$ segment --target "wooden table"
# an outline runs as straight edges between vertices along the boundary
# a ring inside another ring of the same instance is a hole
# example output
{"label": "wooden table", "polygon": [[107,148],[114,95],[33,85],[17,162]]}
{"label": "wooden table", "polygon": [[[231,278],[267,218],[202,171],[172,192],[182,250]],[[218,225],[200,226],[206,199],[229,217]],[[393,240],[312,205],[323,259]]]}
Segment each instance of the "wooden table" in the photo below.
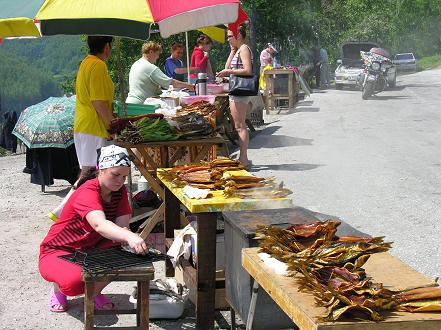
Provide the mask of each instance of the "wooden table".
{"label": "wooden table", "polygon": [[[134,144],[123,142],[115,142],[116,145],[126,148],[129,154],[134,157],[133,162],[143,176],[149,183],[154,191],[164,200],[164,189],[161,183],[156,176],[156,170],[161,167],[168,167],[172,166],[182,153],[184,148],[193,146],[202,147],[198,154],[189,161],[196,163],[205,158],[213,146],[220,146],[224,149],[226,141],[220,136],[214,137],[193,139],[189,140],[166,141],[151,142],[140,144]],[[146,239],[150,232],[161,219],[164,213],[164,203],[162,203],[155,213],[150,217],[148,222],[140,234],[143,239]],[[160,165],[147,153],[147,149],[153,147],[163,147],[165,154]],[[180,149],[171,157],[169,157],[169,147],[179,147]],[[143,213],[131,219],[131,223],[137,221],[145,217]],[[138,151],[138,155],[132,150],[134,149]],[[139,156],[143,157],[143,161]]]}
{"label": "wooden table", "polygon": [[[224,198],[221,191],[213,191],[213,198],[193,199],[189,198],[183,193],[181,188],[174,187],[171,182],[166,179],[163,174],[164,169],[158,169],[157,174],[157,178],[165,185],[164,204],[165,202],[164,218],[165,216],[164,226],[166,245],[171,245],[174,235],[174,230],[180,228],[180,204],[184,205],[190,213],[193,213],[197,218],[197,269],[195,269],[188,264],[184,269],[184,271],[197,289],[196,296],[196,327],[199,329],[212,329],[214,325],[215,298],[216,278],[215,280],[216,262],[216,228],[217,218],[220,212],[225,211],[237,211],[268,208],[283,208],[292,207],[292,198],[265,199],[254,199]],[[174,269],[170,263],[166,261],[166,277],[174,276]]]}
{"label": "wooden table", "polygon": [[[313,294],[298,292],[298,277],[289,277],[276,274],[274,270],[266,265],[258,255],[258,248],[248,248],[242,250],[242,265],[256,281],[274,300],[295,323],[301,329],[330,329],[334,330],[347,329],[367,330],[376,329],[421,329],[430,330],[441,329],[441,313],[424,313],[392,312],[382,313],[386,319],[380,322],[345,320],[334,322],[319,322],[318,318],[326,315],[326,308],[316,306]],[[374,282],[384,283],[385,288],[397,289],[428,284],[432,282],[426,277],[390,254],[386,252],[372,255],[364,266],[367,276],[372,278]]]}
{"label": "wooden table", "polygon": [[[297,92],[294,71],[286,69],[278,69],[276,70],[269,70],[265,71],[265,75],[266,87],[264,96],[266,113],[269,114],[271,109],[275,109],[275,100],[288,100],[290,109],[293,108]],[[288,75],[288,93],[286,94],[275,93],[274,84],[275,79],[277,79],[277,75]]]}

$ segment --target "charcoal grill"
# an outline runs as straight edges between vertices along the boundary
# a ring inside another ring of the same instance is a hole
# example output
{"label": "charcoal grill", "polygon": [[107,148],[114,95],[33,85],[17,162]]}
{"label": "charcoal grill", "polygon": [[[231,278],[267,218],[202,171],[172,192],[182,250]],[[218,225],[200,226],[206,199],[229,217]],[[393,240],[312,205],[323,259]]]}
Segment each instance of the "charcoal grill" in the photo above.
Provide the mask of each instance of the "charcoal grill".
{"label": "charcoal grill", "polygon": [[150,248],[150,253],[146,255],[139,255],[124,250],[119,246],[112,247],[88,250],[89,251],[78,251],[74,253],[58,257],[62,259],[80,266],[84,270],[91,273],[119,269],[123,269],[131,267],[148,266],[153,262],[158,261],[165,260],[170,257],[155,250]]}

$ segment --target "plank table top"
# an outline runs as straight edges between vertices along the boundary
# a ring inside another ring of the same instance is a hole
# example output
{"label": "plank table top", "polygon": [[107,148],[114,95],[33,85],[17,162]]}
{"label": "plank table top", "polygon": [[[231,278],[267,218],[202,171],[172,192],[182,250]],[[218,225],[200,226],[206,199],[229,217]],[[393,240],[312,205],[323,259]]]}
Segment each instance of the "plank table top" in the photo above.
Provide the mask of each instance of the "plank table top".
{"label": "plank table top", "polygon": [[[441,329],[441,313],[437,312],[421,313],[399,312],[383,312],[384,320],[379,322],[358,320],[343,318],[336,322],[323,322],[318,319],[326,315],[326,308],[317,306],[313,295],[308,293],[298,291],[298,276],[290,277],[276,274],[274,270],[266,265],[258,255],[259,248],[247,248],[242,250],[242,265],[294,322],[301,329],[330,329],[334,330],[347,329],[373,330],[382,329],[421,329],[430,330]],[[403,289],[411,287],[430,284],[432,281],[389,253],[386,252],[372,255],[364,266],[367,276],[377,283],[383,283],[385,288],[394,289]]]}

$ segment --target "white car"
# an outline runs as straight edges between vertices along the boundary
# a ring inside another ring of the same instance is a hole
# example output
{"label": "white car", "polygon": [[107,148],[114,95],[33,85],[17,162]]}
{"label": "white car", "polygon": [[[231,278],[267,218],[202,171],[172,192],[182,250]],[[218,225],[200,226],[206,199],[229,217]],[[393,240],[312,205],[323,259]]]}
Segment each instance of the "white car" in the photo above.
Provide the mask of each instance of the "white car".
{"label": "white car", "polygon": [[402,53],[400,54],[396,54],[394,58],[393,62],[398,70],[417,70],[418,66],[417,67],[417,62],[415,58],[413,53]]}
{"label": "white car", "polygon": [[[359,85],[358,80],[359,76],[363,71],[363,62],[360,55],[360,51],[364,51],[368,52],[372,48],[379,48],[378,44],[371,42],[348,42],[341,45],[341,53],[342,59],[337,60],[338,66],[335,71],[335,89],[341,89],[345,86],[350,87],[358,87]],[[396,71],[393,66],[388,73],[388,84],[393,87],[396,83]]]}

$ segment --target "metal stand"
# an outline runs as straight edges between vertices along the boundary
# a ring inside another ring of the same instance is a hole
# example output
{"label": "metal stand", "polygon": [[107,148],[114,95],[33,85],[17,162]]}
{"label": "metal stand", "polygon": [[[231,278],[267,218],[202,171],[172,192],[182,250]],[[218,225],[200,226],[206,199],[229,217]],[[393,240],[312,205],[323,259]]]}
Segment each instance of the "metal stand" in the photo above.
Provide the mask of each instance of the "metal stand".
{"label": "metal stand", "polygon": [[252,292],[252,294],[249,311],[247,319],[246,330],[250,330],[252,329],[254,314],[257,300],[259,284],[255,279],[254,282]]}

